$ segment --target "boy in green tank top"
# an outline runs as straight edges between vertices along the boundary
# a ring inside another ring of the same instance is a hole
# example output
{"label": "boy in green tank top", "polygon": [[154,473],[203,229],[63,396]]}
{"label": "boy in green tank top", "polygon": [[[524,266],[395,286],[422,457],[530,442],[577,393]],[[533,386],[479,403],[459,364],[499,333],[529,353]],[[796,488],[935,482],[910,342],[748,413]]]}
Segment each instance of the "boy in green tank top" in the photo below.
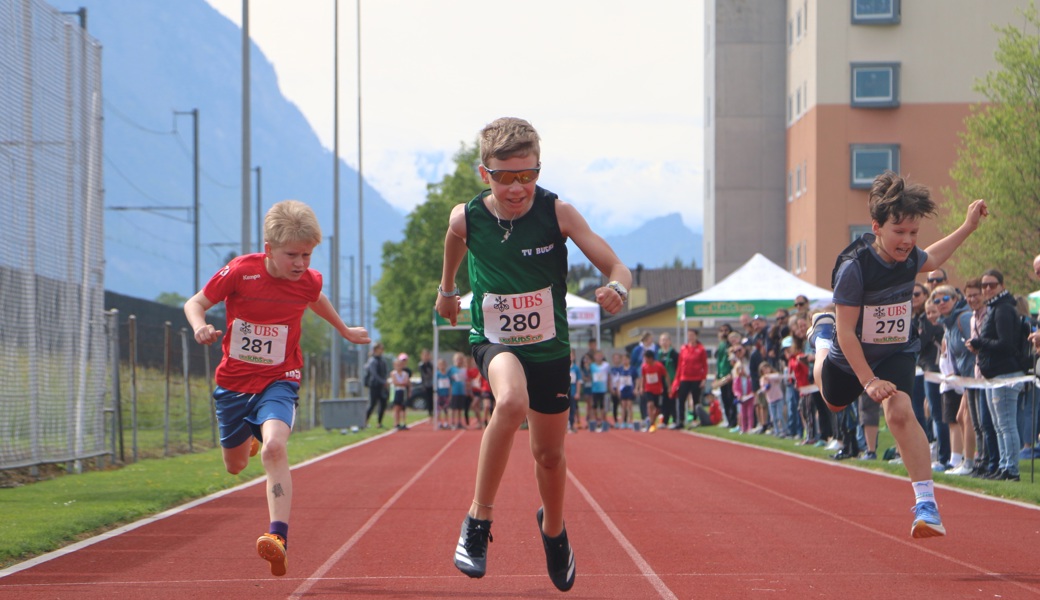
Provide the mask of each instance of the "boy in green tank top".
{"label": "boy in green tank top", "polygon": [[607,243],[593,231],[575,208],[536,184],[541,168],[539,136],[526,120],[501,117],[480,131],[480,176],[489,189],[452,210],[446,234],[442,277],[436,302],[437,313],[454,325],[461,309],[454,277],[466,253],[473,296],[470,340],[477,365],[490,384],[497,406],[481,440],[474,496],[463,524],[454,559],[455,565],[468,576],[478,578],[485,574],[494,502],[518,427],[527,419],[542,506],[535,515],[541,532],[550,579],[559,590],[568,591],[574,584],[575,562],[567,537],[562,511],[567,471],[563,445],[568,426],[570,349],[566,313],[567,239],[571,239],[585,255],[610,281],[594,293],[600,306],[612,315],[624,306],[632,276]]}

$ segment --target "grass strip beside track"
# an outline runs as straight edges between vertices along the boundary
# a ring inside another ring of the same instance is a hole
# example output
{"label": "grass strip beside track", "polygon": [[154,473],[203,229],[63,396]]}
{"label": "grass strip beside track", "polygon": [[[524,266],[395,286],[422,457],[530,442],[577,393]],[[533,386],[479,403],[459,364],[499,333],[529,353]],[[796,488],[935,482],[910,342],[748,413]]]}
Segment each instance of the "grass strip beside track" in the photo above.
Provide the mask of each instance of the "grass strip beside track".
{"label": "grass strip beside track", "polygon": [[[986,495],[1040,505],[1040,472],[1036,473],[1036,481],[1031,481],[1032,467],[1029,460],[1022,460],[1020,464],[1021,482],[993,481],[963,476],[946,475],[941,473],[932,474],[937,483]],[[726,427],[711,426],[697,427],[693,431],[710,436],[812,457],[831,460],[836,451],[821,447],[797,445],[793,439],[782,439],[766,434],[749,434],[731,433]],[[891,464],[880,458],[885,449],[895,446],[894,440],[882,421],[882,426],[879,432],[878,450],[879,460],[844,459],[840,462],[844,465],[881,471],[898,476],[907,477],[907,473],[902,464]],[[1036,466],[1040,471],[1040,459]]]}

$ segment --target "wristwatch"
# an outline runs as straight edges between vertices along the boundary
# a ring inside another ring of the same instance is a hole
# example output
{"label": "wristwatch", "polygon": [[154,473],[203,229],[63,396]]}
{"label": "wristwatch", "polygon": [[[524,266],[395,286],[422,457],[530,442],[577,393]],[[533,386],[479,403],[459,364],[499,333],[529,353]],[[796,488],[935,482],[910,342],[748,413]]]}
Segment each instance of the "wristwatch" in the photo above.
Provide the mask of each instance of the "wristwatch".
{"label": "wristwatch", "polygon": [[610,282],[606,284],[606,287],[611,289],[615,291],[620,297],[623,303],[627,303],[628,297],[628,291],[623,284],[615,280]]}
{"label": "wristwatch", "polygon": [[437,290],[441,296],[446,297],[453,297],[460,295],[457,285],[452,291],[445,291],[439,284]]}

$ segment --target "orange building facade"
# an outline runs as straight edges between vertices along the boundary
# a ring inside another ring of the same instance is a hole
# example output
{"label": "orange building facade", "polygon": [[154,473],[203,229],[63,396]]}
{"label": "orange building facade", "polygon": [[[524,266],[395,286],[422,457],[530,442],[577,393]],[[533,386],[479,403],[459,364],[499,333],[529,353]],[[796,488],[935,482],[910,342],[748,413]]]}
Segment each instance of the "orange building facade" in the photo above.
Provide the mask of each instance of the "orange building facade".
{"label": "orange building facade", "polygon": [[[891,168],[913,181],[929,186],[941,212],[964,213],[966,206],[950,206],[942,190],[955,186],[949,174],[957,156],[964,119],[970,114],[970,106],[986,99],[973,89],[977,81],[998,67],[994,57],[999,35],[993,27],[1022,22],[1018,11],[1026,0],[977,1],[965,0],[787,0],[786,262],[788,270],[821,287],[828,287],[836,255],[863,231],[871,231],[867,203],[870,180],[885,168]],[[936,218],[922,224],[918,245],[924,248],[941,237]]]}

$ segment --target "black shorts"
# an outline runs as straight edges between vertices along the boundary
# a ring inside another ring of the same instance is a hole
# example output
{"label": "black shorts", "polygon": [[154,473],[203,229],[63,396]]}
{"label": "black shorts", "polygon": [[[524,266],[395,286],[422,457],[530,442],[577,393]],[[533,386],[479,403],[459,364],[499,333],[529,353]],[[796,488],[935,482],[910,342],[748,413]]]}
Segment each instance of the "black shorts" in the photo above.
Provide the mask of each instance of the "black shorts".
{"label": "black shorts", "polygon": [[465,410],[469,405],[469,397],[465,395],[452,395],[450,398],[450,408],[454,410]]}
{"label": "black shorts", "polygon": [[647,406],[652,405],[659,409],[662,405],[662,394],[657,394],[646,392],[644,392],[643,396],[646,402]]}
{"label": "black shorts", "polygon": [[962,393],[951,390],[949,390],[942,393],[941,404],[941,413],[942,422],[946,424],[953,424],[957,422],[957,416],[962,400]]}
{"label": "black shorts", "polygon": [[487,367],[496,355],[503,353],[512,353],[519,361],[525,373],[530,410],[544,414],[557,414],[569,411],[570,407],[569,391],[570,387],[570,357],[542,362],[530,362],[516,354],[510,346],[486,342],[473,346],[472,352],[475,362],[484,377],[488,378]]}
{"label": "black shorts", "polygon": [[[845,371],[832,363],[829,354],[823,363],[820,386],[824,398],[828,404],[837,407],[845,407],[853,403],[864,390],[856,375]],[[873,372],[879,379],[892,382],[899,390],[912,397],[916,367],[916,354],[908,352],[898,352],[884,359],[872,368]]]}
{"label": "black shorts", "polygon": [[593,409],[605,409],[605,400],[606,394],[599,392],[592,392],[592,403]]}

